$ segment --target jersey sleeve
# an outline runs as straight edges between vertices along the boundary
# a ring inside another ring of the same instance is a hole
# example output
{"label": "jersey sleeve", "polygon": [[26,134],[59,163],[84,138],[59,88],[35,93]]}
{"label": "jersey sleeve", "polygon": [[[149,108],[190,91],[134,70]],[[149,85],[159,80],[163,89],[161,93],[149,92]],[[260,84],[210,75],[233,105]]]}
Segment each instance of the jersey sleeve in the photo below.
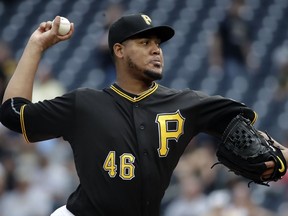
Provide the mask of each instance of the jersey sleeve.
{"label": "jersey sleeve", "polygon": [[5,126],[11,130],[15,131],[16,132],[21,133],[20,114],[21,107],[27,104],[32,102],[24,98],[17,97],[6,100],[1,106],[0,109],[0,122]]}
{"label": "jersey sleeve", "polygon": [[74,110],[75,92],[71,92],[51,100],[45,100],[41,102],[36,103],[32,103],[29,101],[21,99],[9,99],[12,100],[17,101],[17,103],[12,104],[9,100],[2,105],[4,105],[3,109],[1,106],[1,116],[7,116],[1,118],[2,123],[7,127],[17,132],[21,132],[27,142],[36,142],[59,137],[63,137],[67,136],[72,126],[74,114]]}
{"label": "jersey sleeve", "polygon": [[231,99],[220,96],[212,96],[206,97],[208,96],[201,92],[197,92],[200,102],[197,107],[199,115],[195,116],[195,121],[200,131],[198,132],[203,132],[211,134],[216,136],[221,137],[224,131],[229,123],[236,115],[241,114],[246,118],[247,118],[254,124],[257,119],[257,113],[253,110],[244,104]]}

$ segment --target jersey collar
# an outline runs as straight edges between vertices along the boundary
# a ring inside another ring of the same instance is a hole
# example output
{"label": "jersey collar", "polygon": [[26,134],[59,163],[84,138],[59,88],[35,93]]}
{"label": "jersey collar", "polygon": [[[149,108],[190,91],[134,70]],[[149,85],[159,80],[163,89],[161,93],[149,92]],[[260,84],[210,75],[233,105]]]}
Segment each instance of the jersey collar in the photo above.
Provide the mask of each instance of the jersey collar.
{"label": "jersey collar", "polygon": [[147,97],[157,90],[158,86],[158,84],[157,83],[153,83],[152,87],[147,90],[143,92],[139,95],[135,95],[127,92],[121,88],[115,83],[111,85],[110,88],[111,89],[116,93],[122,97],[132,102],[138,102]]}

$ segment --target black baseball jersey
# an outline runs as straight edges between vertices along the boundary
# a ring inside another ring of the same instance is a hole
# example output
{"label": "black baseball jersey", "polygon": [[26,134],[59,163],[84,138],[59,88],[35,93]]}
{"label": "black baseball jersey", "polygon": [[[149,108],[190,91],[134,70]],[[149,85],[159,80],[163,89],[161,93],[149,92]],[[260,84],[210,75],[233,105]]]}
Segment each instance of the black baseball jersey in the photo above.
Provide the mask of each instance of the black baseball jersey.
{"label": "black baseball jersey", "polygon": [[[208,96],[201,92],[190,90],[173,90],[154,83],[153,87],[138,96],[129,94],[115,84],[101,91],[89,89],[79,89],[53,99],[33,104],[29,103],[22,105],[19,113],[22,132],[27,141],[33,142],[58,137],[62,137],[70,143],[73,151],[76,168],[80,181],[80,186],[70,196],[67,203],[67,207],[75,216],[122,215],[130,216],[141,215],[150,216],[159,215],[161,200],[168,185],[173,171],[181,155],[192,138],[200,132],[204,132],[219,137],[231,119],[238,114],[242,113],[254,122],[256,116],[255,112],[243,104],[220,96]],[[15,122],[16,116],[11,114],[13,109],[18,112],[15,104],[19,99],[9,100],[2,107],[1,120],[8,128],[12,115]],[[15,126],[10,125],[10,129],[19,130]],[[9,114],[7,106],[12,107]]]}

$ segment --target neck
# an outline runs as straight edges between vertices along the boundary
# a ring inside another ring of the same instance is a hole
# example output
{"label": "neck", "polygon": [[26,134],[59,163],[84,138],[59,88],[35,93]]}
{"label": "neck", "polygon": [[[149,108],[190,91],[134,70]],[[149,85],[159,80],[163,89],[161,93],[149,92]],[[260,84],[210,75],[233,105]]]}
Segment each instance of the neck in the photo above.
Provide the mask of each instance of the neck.
{"label": "neck", "polygon": [[120,87],[127,92],[131,93],[132,94],[139,95],[145,91],[146,91],[153,86],[153,81],[149,82],[146,83],[146,82],[136,80],[132,81],[134,82],[126,80],[117,79],[116,84]]}

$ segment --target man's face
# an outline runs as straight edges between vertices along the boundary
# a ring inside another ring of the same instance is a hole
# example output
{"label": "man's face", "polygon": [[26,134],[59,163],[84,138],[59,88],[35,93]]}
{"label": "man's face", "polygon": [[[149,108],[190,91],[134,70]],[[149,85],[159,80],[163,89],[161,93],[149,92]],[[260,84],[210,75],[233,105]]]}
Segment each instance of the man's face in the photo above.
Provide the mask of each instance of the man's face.
{"label": "man's face", "polygon": [[162,50],[160,47],[161,40],[156,37],[142,37],[144,38],[139,38],[127,40],[123,44],[125,48],[125,55],[124,59],[126,64],[127,69],[129,70],[131,75],[142,79],[157,80],[162,78],[162,72],[164,64]]}

